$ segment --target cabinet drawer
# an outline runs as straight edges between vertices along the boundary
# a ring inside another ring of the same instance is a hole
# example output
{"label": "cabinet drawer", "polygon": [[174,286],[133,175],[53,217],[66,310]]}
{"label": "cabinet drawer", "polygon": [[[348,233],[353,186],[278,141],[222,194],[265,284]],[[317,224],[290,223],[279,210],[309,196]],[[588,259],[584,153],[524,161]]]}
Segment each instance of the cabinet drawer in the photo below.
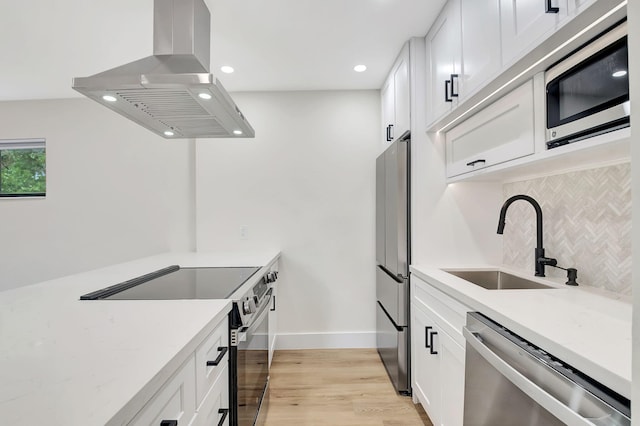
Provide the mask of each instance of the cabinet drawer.
{"label": "cabinet drawer", "polygon": [[[200,406],[204,398],[216,381],[224,369],[228,364],[229,357],[228,350],[228,339],[229,335],[228,324],[228,318],[225,318],[204,341],[196,350],[195,355],[196,389],[197,402],[196,407]],[[218,361],[217,365],[207,365],[207,363]]]}
{"label": "cabinet drawer", "polygon": [[528,155],[534,153],[534,114],[533,81],[529,81],[467,120],[447,132],[445,136],[446,150],[446,163],[447,177],[455,176]]}
{"label": "cabinet drawer", "polygon": [[132,426],[155,426],[160,425],[163,420],[177,420],[179,425],[189,425],[194,418],[196,407],[195,384],[195,361],[192,355],[166,384],[142,409],[129,424]]}
{"label": "cabinet drawer", "polygon": [[225,364],[209,392],[205,395],[192,426],[206,426],[219,425],[221,420],[224,418],[222,425],[227,426],[230,424],[229,415],[229,395],[228,364]]}
{"label": "cabinet drawer", "polygon": [[462,329],[466,322],[466,313],[472,310],[472,309],[454,299],[420,279],[412,275],[411,280],[413,284],[412,294],[413,303],[425,307],[434,313],[439,326],[445,331],[459,344],[465,346],[465,340],[462,334]]}

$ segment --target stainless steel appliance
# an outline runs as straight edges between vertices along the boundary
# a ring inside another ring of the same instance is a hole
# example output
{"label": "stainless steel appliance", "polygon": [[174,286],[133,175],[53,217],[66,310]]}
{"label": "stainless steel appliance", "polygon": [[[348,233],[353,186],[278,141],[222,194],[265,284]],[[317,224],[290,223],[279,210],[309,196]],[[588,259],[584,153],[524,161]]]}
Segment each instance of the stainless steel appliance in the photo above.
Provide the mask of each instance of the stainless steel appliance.
{"label": "stainless steel appliance", "polygon": [[462,329],[466,340],[464,426],[542,426],[567,425],[614,426],[631,424],[630,401],[622,396],[607,388],[548,353],[525,340],[479,313],[473,312],[467,314],[467,325]]}
{"label": "stainless steel appliance", "polygon": [[219,81],[209,72],[210,60],[210,14],[204,0],[154,0],[154,16],[153,55],[88,77],[73,78],[73,89],[161,136],[165,138],[237,138],[254,137],[255,132]]}
{"label": "stainless steel appliance", "polygon": [[403,394],[410,394],[409,299],[410,226],[409,209],[409,194],[410,134],[407,132],[392,144],[376,160],[376,275],[377,313],[376,318],[377,350],[397,391]]}
{"label": "stainless steel appliance", "polygon": [[546,141],[549,149],[628,126],[630,121],[629,82],[628,67],[627,22],[625,21],[589,43],[545,72],[547,123]]}
{"label": "stainless steel appliance", "polygon": [[268,361],[268,312],[272,305],[272,284],[277,278],[277,272],[267,272],[248,289],[244,284],[259,271],[258,267],[184,268],[174,265],[94,292],[81,296],[81,300],[162,300],[185,299],[226,299],[233,298],[234,302],[229,317],[229,393],[230,397],[229,424],[235,426],[251,426],[264,423],[264,410],[260,410],[268,400],[268,384],[269,380]]}

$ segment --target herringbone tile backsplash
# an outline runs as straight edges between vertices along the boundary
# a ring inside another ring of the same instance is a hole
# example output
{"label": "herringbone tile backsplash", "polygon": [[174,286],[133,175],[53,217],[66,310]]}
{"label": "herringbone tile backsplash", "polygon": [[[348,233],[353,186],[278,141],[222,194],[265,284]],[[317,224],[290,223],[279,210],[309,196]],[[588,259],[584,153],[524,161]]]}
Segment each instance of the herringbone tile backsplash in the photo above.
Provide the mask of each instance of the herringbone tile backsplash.
{"label": "herringbone tile backsplash", "polygon": [[[531,196],[540,203],[543,213],[545,255],[558,259],[558,266],[577,268],[579,284],[602,288],[621,294],[632,295],[631,270],[632,263],[631,240],[631,172],[629,163],[618,165],[505,184],[503,188],[505,200],[512,195],[523,194]],[[528,202],[517,201],[509,207],[503,239],[503,260],[506,265],[525,270],[534,270],[534,249],[536,244],[535,211]],[[547,267],[547,276],[565,278],[566,272],[555,268]]]}

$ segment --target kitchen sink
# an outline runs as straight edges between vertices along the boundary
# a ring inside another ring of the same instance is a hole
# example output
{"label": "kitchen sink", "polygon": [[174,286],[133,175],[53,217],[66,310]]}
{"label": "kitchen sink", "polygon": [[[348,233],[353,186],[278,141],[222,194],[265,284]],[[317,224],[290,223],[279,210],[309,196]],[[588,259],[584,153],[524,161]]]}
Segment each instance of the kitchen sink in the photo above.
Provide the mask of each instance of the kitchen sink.
{"label": "kitchen sink", "polygon": [[555,287],[550,286],[496,270],[444,270],[449,273],[486,289],[493,290],[520,289],[554,289]]}

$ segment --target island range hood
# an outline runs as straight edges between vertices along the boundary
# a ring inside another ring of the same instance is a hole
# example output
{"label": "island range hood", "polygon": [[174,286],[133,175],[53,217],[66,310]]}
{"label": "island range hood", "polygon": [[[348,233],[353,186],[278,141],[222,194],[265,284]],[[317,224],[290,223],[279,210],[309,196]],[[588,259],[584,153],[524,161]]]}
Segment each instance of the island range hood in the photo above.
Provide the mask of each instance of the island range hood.
{"label": "island range hood", "polygon": [[154,0],[154,55],[87,77],[73,78],[73,89],[161,136],[168,139],[183,138],[246,138],[255,136],[254,130],[219,81],[209,72],[210,56],[210,13],[203,0]]}

